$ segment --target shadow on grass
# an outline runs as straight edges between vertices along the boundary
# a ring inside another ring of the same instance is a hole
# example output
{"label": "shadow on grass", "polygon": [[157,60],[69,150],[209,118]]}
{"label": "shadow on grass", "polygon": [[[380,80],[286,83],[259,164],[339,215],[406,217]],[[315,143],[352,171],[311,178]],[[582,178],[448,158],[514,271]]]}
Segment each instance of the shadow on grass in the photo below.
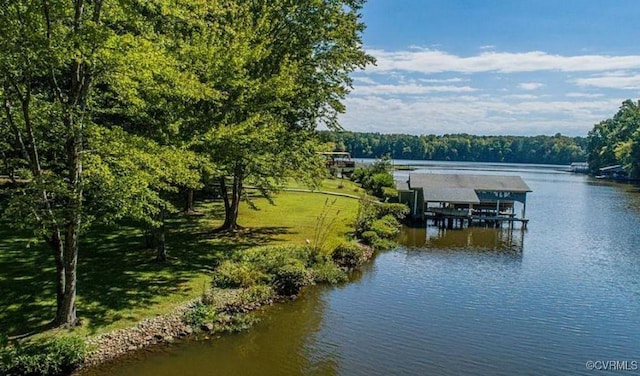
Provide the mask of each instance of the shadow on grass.
{"label": "shadow on grass", "polygon": [[[134,311],[172,300],[178,302],[194,294],[192,281],[197,277],[208,274],[223,260],[244,249],[277,241],[279,235],[288,233],[288,229],[283,227],[266,227],[247,229],[234,233],[217,233],[213,230],[218,226],[224,210],[219,203],[208,202],[198,208],[200,215],[177,215],[167,221],[167,246],[170,257],[168,263],[160,264],[154,262],[155,251],[144,248],[142,230],[130,223],[115,227],[96,227],[83,236],[78,261],[78,315],[84,322],[90,334],[120,319],[137,320]],[[28,233],[17,233],[10,228],[6,221],[0,224],[0,333],[15,335],[46,330],[48,321],[55,315],[55,270],[52,252],[43,244],[28,238]]]}

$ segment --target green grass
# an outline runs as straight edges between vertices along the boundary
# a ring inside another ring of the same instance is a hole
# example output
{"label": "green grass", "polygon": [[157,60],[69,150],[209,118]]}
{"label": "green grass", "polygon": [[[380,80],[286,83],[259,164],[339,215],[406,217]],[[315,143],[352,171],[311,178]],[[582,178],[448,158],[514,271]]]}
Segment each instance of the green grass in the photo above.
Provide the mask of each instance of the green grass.
{"label": "green grass", "polygon": [[[359,196],[365,194],[365,191],[359,186],[355,183],[347,179],[342,179],[334,178],[332,179],[326,179],[314,190],[349,194]],[[309,187],[303,184],[299,183],[295,181],[290,181],[287,185],[288,188],[310,189]]]}
{"label": "green grass", "polygon": [[[324,249],[329,250],[342,241],[351,230],[358,206],[357,200],[313,193],[284,192],[275,197],[275,206],[260,198],[254,201],[259,210],[251,210],[245,205],[241,206],[239,223],[246,228],[236,234],[222,234],[214,231],[222,223],[223,209],[220,201],[197,202],[197,215],[178,215],[168,221],[167,244],[170,258],[169,263],[163,265],[153,262],[154,252],[144,248],[141,229],[128,225],[94,229],[83,237],[79,256],[78,313],[83,325],[73,330],[79,335],[91,335],[130,326],[144,318],[168,312],[180,303],[199,296],[211,283],[211,271],[223,260],[250,247],[282,243],[305,244],[307,239],[313,239],[317,219],[328,200],[330,216],[326,223],[332,223]],[[0,333],[15,335],[30,332],[42,332],[55,311],[55,295],[53,257],[45,245],[31,238],[28,233],[17,233],[9,228],[6,222],[0,222]]]}

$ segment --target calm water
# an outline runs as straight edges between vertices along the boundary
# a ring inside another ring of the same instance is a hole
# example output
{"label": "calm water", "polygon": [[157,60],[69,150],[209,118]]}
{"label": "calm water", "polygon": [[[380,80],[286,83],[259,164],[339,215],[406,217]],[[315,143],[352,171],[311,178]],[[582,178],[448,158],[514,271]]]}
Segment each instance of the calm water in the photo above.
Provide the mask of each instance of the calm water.
{"label": "calm water", "polygon": [[[463,230],[405,229],[399,249],[382,253],[349,284],[339,287],[311,288],[297,301],[268,309],[259,324],[246,333],[201,341],[192,341],[136,354],[129,359],[94,370],[95,375],[383,375],[391,374],[442,375],[531,375],[604,374],[609,372],[587,370],[585,363],[590,360],[611,360],[640,362],[640,193],[633,187],[600,182],[585,177],[537,167],[465,165],[444,164],[420,167],[439,172],[458,168],[471,173],[480,168],[494,174],[516,174],[522,176],[533,190],[528,199],[527,216],[530,220],[528,231],[474,228]],[[622,374],[640,374],[628,371]]]}

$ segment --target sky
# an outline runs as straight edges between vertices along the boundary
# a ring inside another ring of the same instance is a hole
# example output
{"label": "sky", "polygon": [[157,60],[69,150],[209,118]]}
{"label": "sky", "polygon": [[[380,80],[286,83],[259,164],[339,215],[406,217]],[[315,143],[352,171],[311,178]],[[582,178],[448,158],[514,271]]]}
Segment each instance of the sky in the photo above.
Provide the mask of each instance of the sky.
{"label": "sky", "polygon": [[339,118],[345,130],[364,132],[423,134],[441,134],[464,133],[480,135],[553,135],[586,136],[593,125],[615,114],[624,99],[640,99],[640,0],[368,0],[362,13],[367,28],[363,34],[364,49],[377,59],[377,63],[353,74],[353,89],[345,101],[348,110]]}

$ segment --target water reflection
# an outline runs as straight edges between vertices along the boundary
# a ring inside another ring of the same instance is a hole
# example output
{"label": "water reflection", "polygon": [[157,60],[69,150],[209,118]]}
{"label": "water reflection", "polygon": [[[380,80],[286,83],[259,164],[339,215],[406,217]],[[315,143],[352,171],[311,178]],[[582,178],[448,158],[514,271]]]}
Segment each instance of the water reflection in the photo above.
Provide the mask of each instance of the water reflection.
{"label": "water reflection", "polygon": [[494,251],[514,253],[522,253],[524,246],[524,235],[526,231],[520,229],[508,228],[497,228],[471,227],[459,229],[449,229],[432,226],[423,226],[419,227],[408,227],[403,230],[398,239],[401,244],[407,247],[433,249],[463,249],[469,251]]}
{"label": "water reflection", "polygon": [[323,320],[326,304],[322,288],[310,289],[296,301],[285,304],[277,304],[260,313],[261,321],[248,331],[239,334],[223,335],[214,339],[194,339],[168,346],[154,347],[128,355],[113,362],[80,372],[76,376],[118,375],[123,376],[145,375],[162,376],[181,374],[185,376],[224,375],[338,375],[341,357],[334,345],[314,346],[327,323]]}

